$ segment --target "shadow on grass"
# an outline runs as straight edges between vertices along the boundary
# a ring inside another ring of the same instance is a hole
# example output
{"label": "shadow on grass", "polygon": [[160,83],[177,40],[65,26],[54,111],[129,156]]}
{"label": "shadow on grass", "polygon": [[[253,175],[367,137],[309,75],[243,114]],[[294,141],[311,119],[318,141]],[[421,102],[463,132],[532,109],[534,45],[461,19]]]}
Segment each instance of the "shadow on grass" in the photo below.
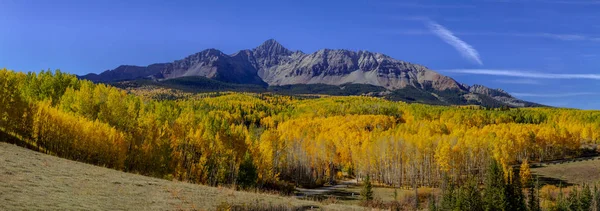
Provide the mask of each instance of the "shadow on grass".
{"label": "shadow on grass", "polygon": [[564,180],[560,179],[551,177],[547,177],[535,174],[532,176],[539,176],[537,177],[539,180],[539,184],[540,186],[549,185],[560,186],[565,187],[575,185]]}
{"label": "shadow on grass", "polygon": [[358,200],[360,195],[359,193],[343,190],[335,189],[326,192],[309,194],[299,193],[296,196],[297,198],[317,201],[321,201],[328,200],[333,198],[337,200],[351,201]]}
{"label": "shadow on grass", "polygon": [[321,208],[313,205],[299,206],[277,205],[254,204],[252,205],[236,205],[230,206],[226,204],[223,204],[217,208],[218,211],[222,210],[241,211],[298,211],[313,210],[317,210]]}
{"label": "shadow on grass", "polygon": [[31,144],[25,142],[16,137],[4,132],[5,131],[0,130],[0,142],[4,142],[26,148],[36,151],[39,149]]}

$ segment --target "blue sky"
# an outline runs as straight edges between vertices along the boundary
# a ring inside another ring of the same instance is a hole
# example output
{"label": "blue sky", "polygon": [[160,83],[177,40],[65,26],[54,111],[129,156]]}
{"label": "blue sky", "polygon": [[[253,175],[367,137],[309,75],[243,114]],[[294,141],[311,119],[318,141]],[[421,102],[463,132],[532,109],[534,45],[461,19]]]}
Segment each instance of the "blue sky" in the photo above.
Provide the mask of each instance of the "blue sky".
{"label": "blue sky", "polygon": [[51,1],[15,0],[0,0],[0,67],[23,71],[37,71],[50,68],[78,74],[97,73],[123,64],[140,65],[172,61],[207,48],[216,48],[228,53],[255,47],[267,39],[274,38],[288,48],[309,53],[323,48],[359,50],[367,50],[384,53],[398,59],[421,64],[466,84],[480,84],[495,88],[501,88],[522,99],[555,106],[588,109],[600,109],[600,70],[600,1],[586,0],[546,0],[394,1],[390,0],[370,1],[365,0],[355,1],[230,1],[224,0],[182,1],[114,1],[110,0],[96,1],[62,0]]}

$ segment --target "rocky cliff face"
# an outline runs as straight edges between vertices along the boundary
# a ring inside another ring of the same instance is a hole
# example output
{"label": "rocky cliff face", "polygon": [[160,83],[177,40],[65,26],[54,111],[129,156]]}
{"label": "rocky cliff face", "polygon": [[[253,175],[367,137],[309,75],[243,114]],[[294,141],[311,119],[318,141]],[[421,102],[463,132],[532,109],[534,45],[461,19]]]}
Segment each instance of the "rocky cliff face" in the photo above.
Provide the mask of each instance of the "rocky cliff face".
{"label": "rocky cliff face", "polygon": [[422,66],[397,60],[382,54],[365,51],[356,52],[344,50],[336,50],[324,49],[311,54],[296,53],[286,58],[280,58],[280,64],[264,67],[261,78],[270,85],[309,84],[320,84],[339,85],[349,83],[367,84],[384,87],[391,90],[412,86],[419,88],[431,87],[437,90],[454,89],[461,89],[462,87],[451,78],[439,74]]}
{"label": "rocky cliff face", "polygon": [[154,64],[146,67],[134,66],[121,66],[116,69],[106,71],[98,75],[94,74],[89,74],[81,77],[97,82],[110,82],[143,78],[162,79],[168,79],[192,76],[200,76],[221,81],[230,83],[266,85],[257,74],[258,70],[248,61],[253,58],[251,53],[243,51],[235,55],[227,55],[216,49],[208,49],[189,56],[181,60],[177,60],[171,63]]}
{"label": "rocky cliff face", "polygon": [[111,82],[129,80],[133,79],[146,77],[151,76],[158,74],[167,67],[168,67],[169,63],[161,63],[157,64],[153,64],[146,67],[135,66],[129,65],[122,65],[112,70],[108,70],[100,74],[96,74],[92,73],[82,76],[81,78],[90,80],[96,82]]}
{"label": "rocky cliff face", "polygon": [[481,85],[475,84],[475,85],[468,87],[468,91],[472,93],[476,93],[486,95],[492,97],[500,96],[505,97],[511,97],[508,93],[501,89],[492,89]]}
{"label": "rocky cliff face", "polygon": [[457,93],[472,94],[470,98],[476,95],[484,95],[512,105],[521,105],[517,103],[510,103],[514,98],[504,91],[497,89],[492,89],[479,85],[470,86],[458,83],[454,79],[440,74],[423,66],[394,59],[384,54],[365,51],[358,51],[323,49],[310,54],[289,50],[275,40],[271,39],[251,50],[243,50],[231,55],[227,55],[217,49],[208,49],[174,62],[155,64],[144,67],[136,66],[120,66],[113,70],[106,71],[98,75],[90,74],[81,77],[98,82],[109,82],[147,78],[161,80],[192,76],[200,76],[228,83],[245,84],[255,84],[267,86],[275,86],[301,84],[324,84],[328,85],[359,84],[367,84],[382,87],[391,91],[411,87],[427,91],[439,91],[452,90]]}
{"label": "rocky cliff face", "polygon": [[89,74],[82,77],[94,81],[105,82],[149,77],[157,79],[167,79],[191,76],[201,76],[225,82],[248,84],[288,85],[293,84],[318,84],[339,85],[348,83],[367,84],[384,87],[391,90],[412,86],[419,88],[430,87],[437,90],[454,89],[462,89],[466,91],[464,87],[452,79],[437,73],[423,66],[394,59],[383,54],[364,51],[353,52],[355,51],[323,49],[311,54],[290,51],[276,41],[271,39],[254,49],[241,51],[229,56],[216,49],[209,49],[170,63],[154,64],[146,67],[132,66],[121,66],[114,70],[109,70],[99,75]]}

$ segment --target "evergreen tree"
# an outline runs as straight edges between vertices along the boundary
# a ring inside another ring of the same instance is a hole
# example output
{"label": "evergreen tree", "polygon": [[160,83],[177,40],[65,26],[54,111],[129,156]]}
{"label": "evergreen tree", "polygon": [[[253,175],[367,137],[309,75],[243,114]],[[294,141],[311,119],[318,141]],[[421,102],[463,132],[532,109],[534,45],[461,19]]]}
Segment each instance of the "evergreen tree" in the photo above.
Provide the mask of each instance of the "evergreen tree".
{"label": "evergreen tree", "polygon": [[533,180],[532,182],[530,178],[528,185],[528,210],[531,211],[540,211],[539,200],[539,196],[537,193],[538,188],[538,184],[537,181],[534,185]]}
{"label": "evergreen tree", "polygon": [[505,195],[506,193],[506,198],[508,201],[508,207],[506,207],[506,210],[517,211],[523,211],[527,210],[525,202],[525,198],[523,192],[521,184],[521,179],[520,179],[518,174],[513,175],[513,180],[510,184],[506,184],[506,189]]}
{"label": "evergreen tree", "polygon": [[521,184],[521,181],[518,174],[511,174],[512,178],[512,181],[507,181],[504,176],[504,172],[499,163],[493,159],[489,166],[485,182],[484,198],[483,200],[485,205],[484,210],[498,210],[523,211],[527,209]]}
{"label": "evergreen tree", "polygon": [[442,187],[442,197],[440,205],[440,209],[443,210],[450,210],[454,209],[456,202],[456,197],[455,192],[456,192],[454,184],[450,181],[449,177],[445,176],[444,183]]}
{"label": "evergreen tree", "polygon": [[579,199],[580,207],[581,210],[587,211],[591,209],[592,208],[592,204],[593,198],[591,190],[589,186],[588,185],[584,185],[582,188]]}
{"label": "evergreen tree", "polygon": [[499,164],[496,160],[492,159],[492,160],[488,169],[487,174],[485,181],[484,197],[483,200],[485,205],[483,210],[491,211],[502,210],[506,210],[506,207],[508,207],[508,204],[505,193],[506,191],[506,184],[503,171]]}
{"label": "evergreen tree", "polygon": [[252,188],[256,186],[256,182],[258,177],[257,170],[255,166],[249,153],[245,155],[245,157],[243,162],[240,164],[239,171],[237,179],[237,182],[240,188],[245,189]]}
{"label": "evergreen tree", "polygon": [[581,209],[581,205],[579,195],[580,195],[577,187],[573,187],[571,192],[569,194],[566,201],[568,209],[568,210],[573,211],[580,211]]}
{"label": "evergreen tree", "polygon": [[459,191],[455,206],[455,210],[472,211],[479,211],[484,209],[484,207],[480,191],[477,182],[474,180],[470,180],[462,186]]}
{"label": "evergreen tree", "polygon": [[370,177],[367,173],[367,175],[363,182],[363,187],[360,194],[363,201],[368,203],[369,202],[373,200],[373,193],[372,186],[370,178]]}
{"label": "evergreen tree", "polygon": [[562,188],[562,184],[558,186],[560,187],[560,188],[558,197],[555,206],[550,210],[561,211],[568,211],[569,209],[569,204],[564,196],[564,194]]}

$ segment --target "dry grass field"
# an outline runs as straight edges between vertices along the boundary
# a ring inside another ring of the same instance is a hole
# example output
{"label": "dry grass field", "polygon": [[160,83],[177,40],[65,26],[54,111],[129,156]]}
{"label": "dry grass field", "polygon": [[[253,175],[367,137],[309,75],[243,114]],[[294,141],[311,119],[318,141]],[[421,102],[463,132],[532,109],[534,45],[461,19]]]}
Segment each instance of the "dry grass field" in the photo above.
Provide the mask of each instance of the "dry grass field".
{"label": "dry grass field", "polygon": [[308,209],[313,206],[325,210],[364,210],[360,207],[336,204],[327,205],[312,201],[301,200],[274,195],[235,191],[231,189],[204,186],[182,182],[175,182],[137,175],[63,159],[36,152],[10,144],[0,142],[0,210],[214,210],[224,202],[231,205],[247,205],[258,204],[264,206],[281,206]]}
{"label": "dry grass field", "polygon": [[[361,188],[355,184],[334,188],[328,192],[320,194],[322,198],[333,196],[339,199],[335,204],[326,204],[275,195],[236,191],[226,188],[211,187],[181,182],[165,180],[127,173],[55,157],[6,143],[0,142],[0,210],[214,210],[222,204],[238,205],[281,206],[287,208],[335,210],[363,210],[363,207],[351,206],[358,204],[358,194]],[[573,184],[588,184],[600,182],[600,159],[590,159],[588,160],[571,161],[532,168],[532,172],[554,183]],[[373,189],[376,197],[386,201],[394,201],[392,188],[377,188]],[[398,189],[398,199],[414,195],[412,191]],[[430,194],[436,190],[420,189],[419,194]]]}
{"label": "dry grass field", "polygon": [[532,173],[539,175],[547,180],[551,180],[556,186],[556,183],[571,184],[595,184],[600,182],[600,160],[596,159],[588,159],[584,160],[578,159],[580,160],[571,160],[563,162],[559,164],[544,165],[544,166],[536,168],[532,168]]}

